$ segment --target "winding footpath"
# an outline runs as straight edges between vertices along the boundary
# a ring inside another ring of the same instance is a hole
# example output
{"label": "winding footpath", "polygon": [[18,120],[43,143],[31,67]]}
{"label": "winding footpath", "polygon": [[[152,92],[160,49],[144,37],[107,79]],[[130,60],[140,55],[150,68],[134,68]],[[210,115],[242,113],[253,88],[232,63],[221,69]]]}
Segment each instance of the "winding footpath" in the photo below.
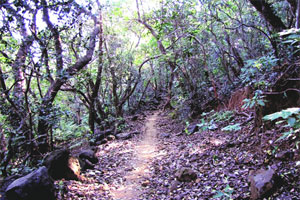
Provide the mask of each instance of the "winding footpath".
{"label": "winding footpath", "polygon": [[158,114],[157,112],[150,116],[149,116],[145,125],[144,135],[140,142],[135,146],[134,153],[135,155],[131,161],[134,168],[135,169],[129,172],[124,176],[126,180],[117,190],[112,191],[112,195],[115,200],[129,200],[136,199],[142,192],[143,188],[142,184],[147,184],[147,180],[151,175],[151,171],[150,167],[153,159],[158,155],[157,148],[157,144],[158,142],[156,138],[157,134],[157,130],[155,126]]}

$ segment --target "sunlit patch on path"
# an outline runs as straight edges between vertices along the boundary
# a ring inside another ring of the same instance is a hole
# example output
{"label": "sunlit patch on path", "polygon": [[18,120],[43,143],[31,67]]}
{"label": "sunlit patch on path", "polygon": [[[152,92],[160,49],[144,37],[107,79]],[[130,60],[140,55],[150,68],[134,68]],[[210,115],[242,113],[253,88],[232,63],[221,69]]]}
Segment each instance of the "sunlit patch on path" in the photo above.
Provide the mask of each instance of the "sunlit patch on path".
{"label": "sunlit patch on path", "polygon": [[157,142],[156,138],[157,132],[155,125],[157,117],[157,112],[148,118],[145,127],[145,134],[142,139],[135,147],[134,152],[134,156],[131,162],[133,169],[132,171],[128,172],[125,176],[126,181],[115,190],[111,191],[112,197],[116,200],[133,200],[138,199],[138,196],[142,193],[143,187],[143,181],[146,181],[150,177],[152,172],[150,167],[153,160],[158,154],[156,146],[157,146]]}

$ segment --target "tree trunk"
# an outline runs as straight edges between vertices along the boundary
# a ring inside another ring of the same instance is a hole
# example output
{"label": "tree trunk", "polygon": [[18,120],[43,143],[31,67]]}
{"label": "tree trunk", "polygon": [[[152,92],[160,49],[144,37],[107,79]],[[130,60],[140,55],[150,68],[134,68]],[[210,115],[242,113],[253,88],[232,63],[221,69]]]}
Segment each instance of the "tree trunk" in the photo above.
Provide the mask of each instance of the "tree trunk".
{"label": "tree trunk", "polygon": [[[166,55],[167,53],[166,49],[163,44],[158,35],[155,31],[146,21],[142,20],[140,15],[139,8],[138,0],[136,0],[136,3],[138,15],[138,22],[140,23],[151,32],[152,36],[156,39],[157,44],[160,51],[163,55]],[[168,93],[167,100],[164,106],[164,109],[172,109],[173,107],[171,106],[172,92],[173,80],[174,82],[175,74],[176,64],[169,59],[168,58],[167,62],[169,65],[171,72],[171,76],[168,83]]]}
{"label": "tree trunk", "polygon": [[258,12],[262,14],[262,15],[265,19],[272,27],[275,32],[279,32],[286,28],[286,27],[280,17],[279,17],[275,14],[273,9],[270,4],[267,1],[263,0],[249,0],[251,4],[255,7]]}
{"label": "tree trunk", "polygon": [[174,63],[169,61],[170,62],[168,62],[171,69],[171,71],[170,78],[169,78],[167,91],[168,91],[167,99],[163,107],[164,110],[169,109],[173,109],[172,104],[171,106],[171,102],[173,94],[172,92],[173,84],[175,76],[174,71],[176,67]]}
{"label": "tree trunk", "polygon": [[297,1],[299,0],[287,0],[290,5],[292,14],[295,15],[297,8]]}
{"label": "tree trunk", "polygon": [[54,101],[57,94],[60,90],[63,84],[65,84],[69,78],[73,77],[76,74],[88,64],[92,58],[94,52],[96,40],[96,36],[97,36],[99,32],[99,28],[95,27],[90,37],[89,46],[87,51],[86,52],[85,56],[80,59],[74,64],[68,68],[66,69],[65,74],[59,76],[50,86],[46,94],[42,100],[40,109],[39,113],[38,132],[38,142],[39,150],[42,154],[43,153],[47,152],[50,148],[49,142],[48,139],[48,133],[51,126],[51,122],[50,124],[48,118],[50,114],[52,111],[52,106]]}
{"label": "tree trunk", "polygon": [[99,53],[98,70],[95,85],[94,83],[94,88],[92,89],[92,93],[90,101],[89,112],[89,124],[90,130],[93,134],[95,130],[95,123],[97,116],[97,108],[102,113],[101,105],[97,104],[96,98],[97,98],[101,83],[102,74],[103,64],[103,45],[104,41],[103,28],[103,21],[102,16],[101,5],[99,5],[100,10],[99,17],[99,25],[100,29],[99,36]]}
{"label": "tree trunk", "polygon": [[[20,22],[21,26],[21,33],[23,40],[17,53],[14,63],[12,63],[12,67],[15,81],[13,93],[13,98],[9,100],[9,94],[7,93],[6,99],[10,102],[12,107],[14,107],[9,114],[9,120],[14,130],[18,130],[21,134],[21,135],[25,137],[27,141],[32,141],[32,137],[31,126],[27,124],[27,115],[30,113],[26,112],[26,104],[27,96],[25,95],[26,91],[29,87],[29,84],[27,87],[26,82],[25,75],[24,75],[26,59],[29,53],[31,46],[33,42],[33,37],[28,35],[23,21]],[[32,148],[26,145],[25,149],[30,151]],[[5,93],[8,91],[4,91],[4,95]],[[30,119],[29,122],[30,124]]]}
{"label": "tree trunk", "polygon": [[298,0],[297,3],[296,19],[296,28],[299,29],[300,27],[300,0]]}

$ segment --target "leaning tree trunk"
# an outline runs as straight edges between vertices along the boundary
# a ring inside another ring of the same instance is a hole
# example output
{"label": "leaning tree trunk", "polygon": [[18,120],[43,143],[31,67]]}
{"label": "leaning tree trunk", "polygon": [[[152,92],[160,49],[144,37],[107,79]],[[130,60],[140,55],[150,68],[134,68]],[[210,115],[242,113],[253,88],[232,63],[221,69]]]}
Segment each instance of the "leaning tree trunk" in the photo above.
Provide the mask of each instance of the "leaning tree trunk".
{"label": "leaning tree trunk", "polygon": [[69,79],[75,75],[89,63],[92,58],[94,52],[96,40],[96,36],[97,36],[99,32],[99,28],[95,27],[90,37],[89,46],[86,52],[85,56],[80,59],[74,64],[68,68],[66,70],[64,75],[60,76],[52,83],[43,99],[42,100],[40,109],[39,113],[38,132],[38,148],[41,153],[47,152],[50,148],[48,135],[51,125],[48,118],[52,110],[53,103],[57,94],[60,90],[63,84],[65,84]]}
{"label": "leaning tree trunk", "polygon": [[281,18],[276,15],[270,3],[269,3],[265,0],[249,0],[250,2],[255,8],[265,19],[272,27],[275,32],[278,32],[284,30],[282,29],[286,29],[286,27]]}
{"label": "leaning tree trunk", "polygon": [[[141,19],[138,0],[136,0],[136,3],[138,15],[138,22],[142,24],[144,27],[150,31],[152,35],[156,40],[158,47],[158,48],[161,53],[161,54],[165,55],[167,54],[167,50],[166,49],[155,30],[154,30],[152,26],[149,25],[146,21]],[[173,108],[171,104],[172,95],[173,80],[174,82],[175,74],[176,64],[172,61],[169,59],[168,58],[167,62],[169,66],[171,71],[171,75],[168,84],[168,93],[167,100],[164,106],[164,109],[170,108],[171,109]]]}
{"label": "leaning tree trunk", "polygon": [[89,112],[89,124],[90,130],[93,134],[95,130],[95,123],[97,116],[97,106],[98,106],[98,111],[100,108],[100,114],[103,113],[100,105],[97,105],[98,102],[96,100],[98,93],[100,88],[102,75],[103,63],[103,45],[104,41],[103,30],[103,21],[102,17],[101,6],[99,4],[100,9],[99,20],[100,31],[99,34],[99,53],[98,70],[95,84],[94,85],[90,101]]}
{"label": "leaning tree trunk", "polygon": [[296,28],[299,29],[300,25],[300,0],[298,0],[297,3],[296,19]]}

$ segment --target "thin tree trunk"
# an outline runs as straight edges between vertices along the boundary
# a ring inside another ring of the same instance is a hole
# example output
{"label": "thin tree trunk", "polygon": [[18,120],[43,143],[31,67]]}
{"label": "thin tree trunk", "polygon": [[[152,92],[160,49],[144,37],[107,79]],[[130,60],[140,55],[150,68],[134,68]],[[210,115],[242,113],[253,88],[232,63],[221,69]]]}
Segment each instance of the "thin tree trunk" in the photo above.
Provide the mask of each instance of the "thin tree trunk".
{"label": "thin tree trunk", "polygon": [[100,113],[102,113],[101,105],[98,104],[98,106],[95,104],[97,103],[96,99],[98,95],[101,84],[102,75],[103,65],[103,45],[104,41],[103,28],[103,21],[101,7],[100,3],[98,2],[99,6],[98,4],[99,9],[100,7],[99,20],[100,25],[99,23],[100,28],[99,35],[99,53],[98,70],[96,80],[92,93],[90,102],[89,113],[89,124],[90,130],[93,134],[95,130],[95,123],[97,116],[97,109],[98,107],[98,112],[100,108]]}
{"label": "thin tree trunk", "polygon": [[300,0],[298,0],[297,3],[297,9],[296,13],[297,11],[296,16],[296,28],[299,29],[300,27]]}
{"label": "thin tree trunk", "polygon": [[[167,53],[166,49],[163,44],[161,40],[159,39],[158,35],[155,31],[146,21],[141,19],[138,0],[136,0],[136,3],[138,15],[138,22],[145,26],[151,33],[152,35],[156,40],[158,47],[159,51],[160,49],[161,54],[166,55]],[[171,106],[172,92],[173,82],[175,77],[175,73],[176,65],[175,63],[168,59],[167,62],[169,65],[171,72],[171,76],[168,83],[168,93],[167,100],[164,106],[164,109],[172,109],[173,107]]]}
{"label": "thin tree trunk", "polygon": [[262,14],[262,15],[265,19],[272,27],[274,31],[278,32],[284,30],[282,29],[286,29],[286,27],[281,18],[276,15],[270,3],[269,3],[265,0],[249,0],[251,4],[255,7],[258,12]]}
{"label": "thin tree trunk", "polygon": [[95,27],[90,37],[89,46],[87,51],[86,52],[85,56],[76,61],[76,63],[71,66],[67,69],[65,70],[66,76],[59,76],[50,86],[46,94],[42,100],[40,109],[39,113],[38,132],[38,140],[39,150],[42,154],[48,151],[50,146],[48,140],[48,133],[51,126],[51,124],[49,124],[49,120],[47,118],[51,112],[52,106],[54,101],[57,94],[60,90],[63,84],[65,84],[69,78],[74,76],[76,74],[88,64],[92,58],[94,52],[96,40],[96,36],[97,36],[99,32],[99,28],[98,28],[95,23]]}
{"label": "thin tree trunk", "polygon": [[144,96],[149,85],[151,81],[152,80],[148,80],[148,81],[145,88],[144,89],[140,98],[138,102],[137,108],[140,108],[140,104]]}

